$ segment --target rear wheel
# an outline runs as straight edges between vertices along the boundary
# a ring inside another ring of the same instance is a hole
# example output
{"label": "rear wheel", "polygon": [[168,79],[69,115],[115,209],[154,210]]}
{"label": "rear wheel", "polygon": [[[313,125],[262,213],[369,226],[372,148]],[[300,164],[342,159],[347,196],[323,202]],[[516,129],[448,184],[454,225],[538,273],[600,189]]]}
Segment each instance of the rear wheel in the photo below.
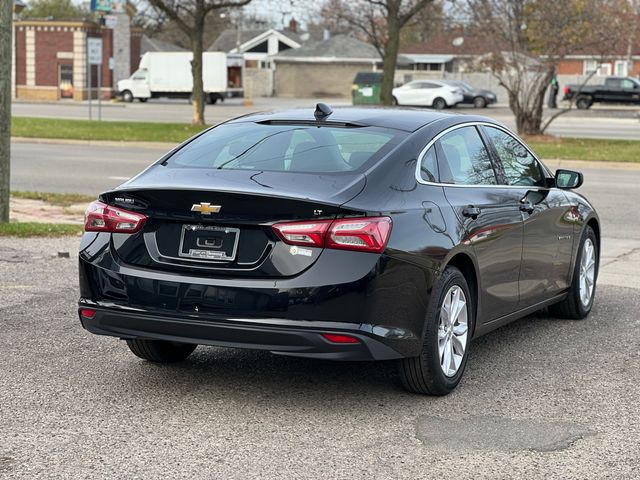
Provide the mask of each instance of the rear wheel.
{"label": "rear wheel", "polygon": [[475,108],[485,108],[487,105],[486,99],[482,97],[477,97],[473,99],[473,104]]}
{"label": "rear wheel", "polygon": [[403,386],[411,392],[433,395],[445,395],[451,392],[459,383],[466,365],[475,312],[466,280],[462,273],[456,267],[447,267],[432,292],[432,297],[426,319],[426,329],[422,351],[419,356],[399,360],[398,365],[399,373]]}
{"label": "rear wheel", "polygon": [[185,360],[195,349],[198,345],[166,341],[142,339],[126,339],[127,344],[132,353],[141,358],[152,362],[161,363],[170,363]]}
{"label": "rear wheel", "polygon": [[588,109],[590,108],[592,104],[592,100],[589,96],[583,95],[579,96],[576,100],[576,107],[579,109]]}
{"label": "rear wheel", "polygon": [[394,106],[398,106],[399,104],[397,99],[394,95],[392,98],[392,105]]}
{"label": "rear wheel", "polygon": [[554,317],[580,320],[588,316],[593,306],[599,262],[599,253],[597,249],[597,238],[592,228],[588,225],[583,232],[574,270],[572,282],[567,297],[562,301],[548,308],[550,312]]}
{"label": "rear wheel", "polygon": [[439,97],[438,97],[432,102],[432,107],[437,110],[441,110],[447,107],[447,103],[446,102],[443,98]]}

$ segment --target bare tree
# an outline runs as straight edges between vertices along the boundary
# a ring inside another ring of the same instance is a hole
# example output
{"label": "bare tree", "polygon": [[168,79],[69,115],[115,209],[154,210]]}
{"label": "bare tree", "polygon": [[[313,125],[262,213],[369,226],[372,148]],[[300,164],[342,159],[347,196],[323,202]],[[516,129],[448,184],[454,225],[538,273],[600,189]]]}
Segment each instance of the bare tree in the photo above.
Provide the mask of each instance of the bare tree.
{"label": "bare tree", "polygon": [[0,223],[5,223],[9,221],[10,185],[10,146],[11,124],[11,81],[12,59],[11,51],[12,46],[13,10],[14,0],[0,1]]}
{"label": "bare tree", "polygon": [[392,92],[399,48],[401,31],[410,21],[417,14],[435,0],[330,0],[323,10],[323,15],[332,18],[338,29],[342,29],[346,26],[356,30],[378,50],[383,62],[383,79],[381,89],[381,100],[384,105],[390,105],[392,101]]}
{"label": "bare tree", "polygon": [[628,12],[629,4],[627,0],[568,0],[561,2],[554,0],[468,0],[470,23],[491,42],[491,53],[485,62],[507,92],[510,107],[515,117],[518,132],[524,134],[541,134],[550,122],[543,126],[543,107],[545,94],[559,63],[566,55],[585,51],[600,52],[602,57],[616,51],[620,43],[628,34],[629,17]]}
{"label": "bare tree", "polygon": [[189,0],[185,1],[177,0],[148,0],[153,8],[167,16],[183,33],[189,37],[191,49],[193,53],[192,67],[193,83],[192,97],[193,103],[193,114],[192,125],[204,125],[204,97],[202,73],[203,69],[204,33],[206,17],[216,10],[241,7],[248,4],[252,0]]}

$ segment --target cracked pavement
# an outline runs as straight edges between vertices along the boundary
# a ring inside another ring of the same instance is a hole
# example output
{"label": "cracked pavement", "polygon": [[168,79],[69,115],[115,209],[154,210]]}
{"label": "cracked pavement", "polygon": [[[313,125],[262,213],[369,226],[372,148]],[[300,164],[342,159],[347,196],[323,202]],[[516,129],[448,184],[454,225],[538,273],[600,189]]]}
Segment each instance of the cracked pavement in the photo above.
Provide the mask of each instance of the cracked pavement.
{"label": "cracked pavement", "polygon": [[[274,356],[268,353],[200,346],[188,361],[170,366],[151,365],[135,358],[118,339],[90,335],[80,327],[76,314],[77,238],[39,239],[0,238],[0,310],[2,314],[0,345],[0,479],[142,478],[267,479],[365,478],[370,479],[480,479],[636,479],[640,468],[640,282],[640,227],[634,207],[640,183],[640,171],[587,170],[583,191],[599,210],[603,223],[602,265],[593,313],[583,322],[556,320],[541,311],[474,341],[465,377],[456,392],[442,399],[409,394],[400,389],[392,363],[334,363]],[[58,258],[57,252],[70,251],[70,258]]]}

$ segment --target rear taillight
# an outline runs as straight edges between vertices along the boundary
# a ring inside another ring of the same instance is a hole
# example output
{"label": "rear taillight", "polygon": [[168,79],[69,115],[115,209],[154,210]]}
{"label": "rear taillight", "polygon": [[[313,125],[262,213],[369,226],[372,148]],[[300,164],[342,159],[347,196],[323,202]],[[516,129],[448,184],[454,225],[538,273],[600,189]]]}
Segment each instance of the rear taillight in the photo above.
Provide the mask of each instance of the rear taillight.
{"label": "rear taillight", "polygon": [[564,90],[564,94],[567,95],[569,92],[569,87],[567,86],[565,86],[563,92]]}
{"label": "rear taillight", "polygon": [[326,233],[332,221],[318,221],[302,222],[282,223],[273,225],[273,229],[284,242],[291,245],[299,245],[319,247],[323,247]]}
{"label": "rear taillight", "polygon": [[136,233],[142,228],[147,218],[145,215],[125,210],[111,206],[99,201],[95,201],[89,205],[85,212],[85,231],[120,233]]}
{"label": "rear taillight", "polygon": [[330,220],[303,222],[281,223],[273,225],[273,229],[284,242],[291,245],[298,245],[345,250],[349,250],[376,253],[381,253],[386,246],[391,232],[392,222],[389,217],[362,217],[360,218],[346,218],[334,220]]}

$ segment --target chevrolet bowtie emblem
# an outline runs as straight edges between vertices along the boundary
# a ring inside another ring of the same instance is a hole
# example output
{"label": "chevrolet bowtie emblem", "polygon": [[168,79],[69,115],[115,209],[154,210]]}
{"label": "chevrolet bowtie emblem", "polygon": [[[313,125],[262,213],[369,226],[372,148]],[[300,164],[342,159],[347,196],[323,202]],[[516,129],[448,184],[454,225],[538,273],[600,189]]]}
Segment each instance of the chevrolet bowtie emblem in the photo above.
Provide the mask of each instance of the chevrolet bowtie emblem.
{"label": "chevrolet bowtie emblem", "polygon": [[212,205],[207,202],[202,202],[198,204],[192,204],[191,211],[195,212],[199,212],[204,215],[209,215],[213,213],[218,213],[222,207],[219,205]]}

